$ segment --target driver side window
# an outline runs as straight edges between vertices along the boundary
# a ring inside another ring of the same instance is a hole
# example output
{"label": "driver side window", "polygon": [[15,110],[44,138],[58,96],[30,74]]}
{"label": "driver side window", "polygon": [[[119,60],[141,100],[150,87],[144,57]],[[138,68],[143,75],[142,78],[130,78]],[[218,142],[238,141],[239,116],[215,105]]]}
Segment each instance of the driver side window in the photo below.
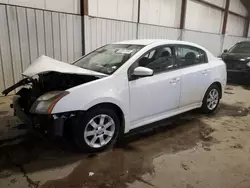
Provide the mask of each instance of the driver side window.
{"label": "driver side window", "polygon": [[174,62],[174,52],[173,47],[166,46],[162,46],[162,47],[157,48],[150,51],[141,58],[140,58],[138,62],[138,66],[140,66],[152,69],[154,71],[154,75],[155,74],[167,71],[172,69],[175,67]]}

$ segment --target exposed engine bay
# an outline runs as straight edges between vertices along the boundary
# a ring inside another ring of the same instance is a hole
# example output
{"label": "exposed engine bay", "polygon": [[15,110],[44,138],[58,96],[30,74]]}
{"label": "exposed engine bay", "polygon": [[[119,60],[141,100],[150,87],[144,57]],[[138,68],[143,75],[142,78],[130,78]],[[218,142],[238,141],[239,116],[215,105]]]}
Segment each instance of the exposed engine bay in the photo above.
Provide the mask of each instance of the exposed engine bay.
{"label": "exposed engine bay", "polygon": [[37,98],[46,93],[50,91],[62,91],[82,84],[98,79],[98,77],[90,75],[83,75],[69,74],[54,72],[48,72],[50,73],[39,74],[37,78],[26,78],[2,92],[5,96],[6,95],[10,92],[18,87],[22,86],[26,86],[25,87],[19,90],[16,95],[20,95],[20,99],[19,101],[21,106],[26,113],[28,113],[32,105],[36,100]]}
{"label": "exposed engine bay", "polygon": [[55,115],[51,115],[33,114],[29,112],[32,106],[39,97],[48,92],[55,91],[64,91],[70,88],[89,82],[93,81],[100,78],[98,76],[90,75],[83,75],[73,74],[54,72],[49,72],[47,73],[43,73],[38,75],[31,78],[26,78],[20,81],[2,92],[5,95],[19,87],[23,87],[17,92],[15,98],[14,96],[12,107],[14,108],[14,112],[25,124],[29,124],[31,128],[39,131],[44,134],[48,134],[52,133],[55,136],[62,136],[63,133],[64,123],[68,118],[72,116],[72,113],[68,113]]}

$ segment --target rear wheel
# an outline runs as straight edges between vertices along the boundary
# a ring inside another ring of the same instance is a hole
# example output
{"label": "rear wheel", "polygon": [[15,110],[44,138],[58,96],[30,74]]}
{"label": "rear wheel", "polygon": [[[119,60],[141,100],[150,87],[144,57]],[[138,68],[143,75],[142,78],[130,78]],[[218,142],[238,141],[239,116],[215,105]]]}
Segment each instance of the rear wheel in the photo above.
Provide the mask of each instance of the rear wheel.
{"label": "rear wheel", "polygon": [[82,150],[94,152],[97,152],[105,149],[113,145],[116,141],[118,136],[120,125],[120,121],[117,115],[113,109],[98,107],[86,112],[86,114],[82,117],[76,117],[76,118],[73,124],[73,135],[76,145]]}
{"label": "rear wheel", "polygon": [[216,84],[214,84],[210,86],[207,91],[204,97],[202,106],[201,108],[204,113],[213,113],[217,108],[219,104],[220,100],[221,92],[219,88]]}

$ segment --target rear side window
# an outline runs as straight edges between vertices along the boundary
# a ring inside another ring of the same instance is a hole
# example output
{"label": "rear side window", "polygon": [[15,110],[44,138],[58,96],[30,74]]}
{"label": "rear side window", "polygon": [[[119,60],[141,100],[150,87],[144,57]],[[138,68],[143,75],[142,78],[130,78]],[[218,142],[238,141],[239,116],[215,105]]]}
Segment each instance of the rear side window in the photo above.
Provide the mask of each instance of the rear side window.
{"label": "rear side window", "polygon": [[186,67],[208,62],[207,59],[206,53],[202,50],[201,49],[190,46],[178,46],[176,50],[177,50],[177,62],[180,67]]}

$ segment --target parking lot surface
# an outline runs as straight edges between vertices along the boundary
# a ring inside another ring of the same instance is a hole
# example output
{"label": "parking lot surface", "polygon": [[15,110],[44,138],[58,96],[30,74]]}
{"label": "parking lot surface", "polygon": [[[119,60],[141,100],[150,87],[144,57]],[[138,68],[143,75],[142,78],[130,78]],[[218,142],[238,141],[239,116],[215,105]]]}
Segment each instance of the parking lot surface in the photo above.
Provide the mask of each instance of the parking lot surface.
{"label": "parking lot surface", "polygon": [[185,188],[202,188],[206,187],[217,188],[250,188],[250,88],[228,85],[220,105],[216,113],[212,115],[202,115],[196,110],[154,124],[153,128],[145,130],[136,134],[126,136],[124,141],[111,150],[97,154],[77,153],[68,145],[62,141],[57,141],[39,137],[28,132],[25,125],[20,124],[19,120],[12,116],[12,112],[9,108],[11,97],[0,97],[0,187],[27,188],[25,187],[35,188],[39,187],[46,188],[107,188],[111,187],[120,188],[164,188],[168,187]]}

